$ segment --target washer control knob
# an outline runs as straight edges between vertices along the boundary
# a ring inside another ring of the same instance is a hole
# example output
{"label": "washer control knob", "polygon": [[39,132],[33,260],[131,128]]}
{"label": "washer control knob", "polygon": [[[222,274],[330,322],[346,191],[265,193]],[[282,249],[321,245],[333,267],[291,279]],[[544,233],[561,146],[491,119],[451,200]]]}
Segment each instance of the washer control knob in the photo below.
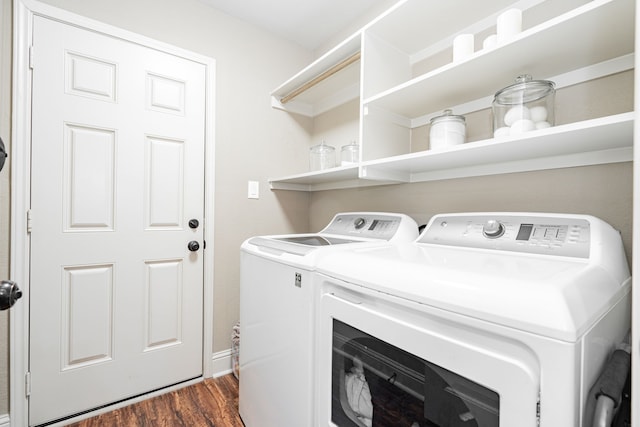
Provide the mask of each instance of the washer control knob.
{"label": "washer control knob", "polygon": [[504,225],[499,222],[500,221],[494,220],[488,220],[483,227],[483,233],[485,237],[490,238],[497,238],[503,235],[505,231]]}
{"label": "washer control knob", "polygon": [[355,229],[359,229],[365,226],[366,222],[366,221],[364,218],[360,217],[354,220],[354,225]]}

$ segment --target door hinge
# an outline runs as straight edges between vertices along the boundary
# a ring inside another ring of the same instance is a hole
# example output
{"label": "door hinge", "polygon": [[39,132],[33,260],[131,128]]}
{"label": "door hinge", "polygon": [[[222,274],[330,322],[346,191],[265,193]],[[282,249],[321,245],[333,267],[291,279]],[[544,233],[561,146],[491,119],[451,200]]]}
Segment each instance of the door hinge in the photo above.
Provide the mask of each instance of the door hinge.
{"label": "door hinge", "polygon": [[28,370],[25,374],[25,397],[29,397],[31,393],[31,376],[29,371]]}
{"label": "door hinge", "polygon": [[32,46],[29,47],[28,56],[29,68],[32,69],[34,68],[34,47]]}
{"label": "door hinge", "polygon": [[27,225],[26,223],[27,229],[27,233],[31,233],[32,231],[32,215],[31,210],[27,210]]}

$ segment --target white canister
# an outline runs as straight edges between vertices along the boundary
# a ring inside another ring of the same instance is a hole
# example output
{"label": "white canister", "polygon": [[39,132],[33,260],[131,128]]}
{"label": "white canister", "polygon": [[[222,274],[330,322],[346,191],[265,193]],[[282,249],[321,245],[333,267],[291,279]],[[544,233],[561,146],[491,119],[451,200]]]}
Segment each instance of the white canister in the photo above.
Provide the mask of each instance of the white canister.
{"label": "white canister", "polygon": [[474,34],[460,34],[454,38],[453,45],[453,61],[455,62],[463,60],[470,56],[474,53]]}
{"label": "white canister", "polygon": [[431,119],[430,137],[430,141],[429,145],[431,150],[436,150],[465,143],[466,134],[466,122],[464,116],[457,115],[453,115],[451,110],[444,110],[443,115]]}
{"label": "white canister", "polygon": [[519,9],[509,9],[498,16],[496,28],[497,38],[497,43],[502,44],[508,42],[522,31],[522,11]]}

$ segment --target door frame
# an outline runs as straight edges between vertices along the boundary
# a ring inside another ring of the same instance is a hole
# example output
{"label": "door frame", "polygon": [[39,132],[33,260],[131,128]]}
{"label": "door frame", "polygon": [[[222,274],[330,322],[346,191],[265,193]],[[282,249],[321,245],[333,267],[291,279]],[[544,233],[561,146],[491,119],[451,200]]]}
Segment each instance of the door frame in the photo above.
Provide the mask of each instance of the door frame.
{"label": "door frame", "polygon": [[[13,20],[12,113],[11,154],[11,208],[10,279],[18,283],[23,292],[22,300],[10,310],[9,351],[10,368],[9,375],[10,399],[9,403],[10,425],[16,427],[28,425],[28,395],[30,270],[30,236],[28,232],[32,219],[28,217],[31,195],[31,76],[30,61],[37,61],[37,57],[30,58],[30,47],[32,43],[33,20],[35,16],[41,16],[124,40],[203,64],[206,69],[205,118],[204,225],[204,239],[208,244],[204,252],[203,297],[203,378],[211,377],[213,373],[213,290],[214,196],[215,88],[215,60],[211,58],[45,4],[35,0],[14,0]],[[97,412],[82,416],[85,418]],[[37,217],[32,221],[37,225]]]}

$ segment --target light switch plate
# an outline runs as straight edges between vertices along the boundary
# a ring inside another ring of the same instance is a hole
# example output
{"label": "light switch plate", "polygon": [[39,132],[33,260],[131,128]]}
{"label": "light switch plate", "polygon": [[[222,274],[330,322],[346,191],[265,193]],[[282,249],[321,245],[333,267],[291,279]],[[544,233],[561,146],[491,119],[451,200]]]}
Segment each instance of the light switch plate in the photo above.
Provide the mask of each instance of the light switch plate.
{"label": "light switch plate", "polygon": [[259,182],[257,181],[248,181],[248,198],[251,199],[259,199]]}

